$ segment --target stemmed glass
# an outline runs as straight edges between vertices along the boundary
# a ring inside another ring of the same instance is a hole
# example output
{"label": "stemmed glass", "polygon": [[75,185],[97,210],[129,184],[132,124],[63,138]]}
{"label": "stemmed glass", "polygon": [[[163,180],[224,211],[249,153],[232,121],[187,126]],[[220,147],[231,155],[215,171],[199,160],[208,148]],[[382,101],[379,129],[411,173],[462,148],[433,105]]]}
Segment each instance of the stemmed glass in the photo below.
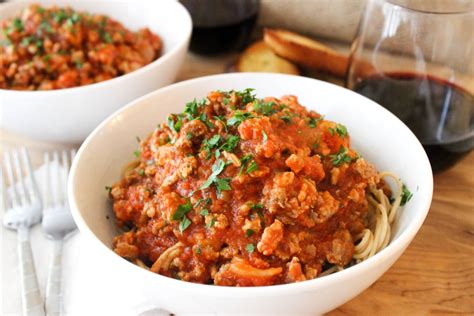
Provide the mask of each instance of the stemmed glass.
{"label": "stemmed glass", "polygon": [[351,55],[346,80],[347,87],[374,100],[399,117],[418,137],[428,155],[434,171],[443,170],[453,165],[474,148],[474,52],[473,48],[474,12],[474,1],[450,0],[408,0],[404,1],[392,0],[369,0],[351,48]]}

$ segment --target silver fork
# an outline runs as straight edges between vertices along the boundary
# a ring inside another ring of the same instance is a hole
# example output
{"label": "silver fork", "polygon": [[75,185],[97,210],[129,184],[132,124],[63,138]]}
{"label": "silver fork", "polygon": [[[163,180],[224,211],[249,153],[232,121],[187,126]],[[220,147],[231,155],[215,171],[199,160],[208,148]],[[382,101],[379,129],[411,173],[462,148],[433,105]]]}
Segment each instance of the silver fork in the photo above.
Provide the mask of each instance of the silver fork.
{"label": "silver fork", "polygon": [[44,306],[39,289],[31,248],[29,234],[30,227],[41,220],[41,216],[42,206],[38,189],[34,179],[33,173],[27,150],[24,146],[20,151],[16,150],[12,152],[5,152],[4,157],[5,170],[11,187],[10,193],[6,189],[3,174],[3,168],[0,169],[2,204],[6,212],[3,219],[3,223],[7,228],[17,230],[18,238],[18,253],[20,265],[22,300],[22,306],[23,314],[31,316],[40,316],[44,315]]}
{"label": "silver fork", "polygon": [[49,268],[46,290],[46,309],[47,315],[61,315],[62,311],[61,282],[61,268],[63,240],[77,228],[72,217],[67,199],[67,182],[70,164],[75,156],[75,151],[71,149],[70,153],[64,150],[61,152],[62,167],[60,164],[59,154],[57,151],[52,153],[52,161],[49,153],[45,153],[44,157],[45,169],[43,200],[44,204],[44,208],[42,224],[43,230],[48,238],[53,240],[53,253]]}

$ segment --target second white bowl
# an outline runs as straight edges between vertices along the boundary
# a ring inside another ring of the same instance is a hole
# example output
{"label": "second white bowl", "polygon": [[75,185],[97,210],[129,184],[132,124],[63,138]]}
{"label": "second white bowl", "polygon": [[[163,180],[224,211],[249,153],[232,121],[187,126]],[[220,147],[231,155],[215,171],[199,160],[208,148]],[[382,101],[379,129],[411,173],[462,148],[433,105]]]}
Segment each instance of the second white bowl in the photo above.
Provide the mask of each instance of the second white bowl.
{"label": "second white bowl", "polygon": [[[0,89],[0,123],[2,128],[36,139],[45,141],[75,143],[81,142],[106,117],[132,100],[154,90],[167,85],[174,81],[186,55],[192,28],[191,18],[185,8],[178,1],[82,1],[66,0],[56,1],[41,0],[33,2],[48,6],[69,6],[76,10],[107,15],[122,23],[126,27],[133,30],[146,27],[161,37],[164,47],[161,57],[149,64],[131,73],[99,83],[73,88],[48,91],[17,91]],[[0,5],[0,20],[12,17],[32,2],[14,2]]]}

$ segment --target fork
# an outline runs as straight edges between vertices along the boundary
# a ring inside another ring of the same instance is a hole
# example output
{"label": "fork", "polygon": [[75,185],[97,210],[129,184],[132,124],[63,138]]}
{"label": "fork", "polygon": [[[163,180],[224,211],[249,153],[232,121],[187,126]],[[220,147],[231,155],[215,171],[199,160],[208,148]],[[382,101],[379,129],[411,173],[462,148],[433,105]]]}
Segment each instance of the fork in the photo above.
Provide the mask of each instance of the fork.
{"label": "fork", "polygon": [[[38,188],[35,182],[31,165],[27,149],[24,147],[19,150],[15,150],[12,152],[5,152],[4,157],[5,169],[11,188],[9,193],[6,189],[3,173],[3,168],[0,168],[0,181],[2,204],[6,212],[3,219],[3,224],[9,229],[17,230],[18,240],[18,257],[19,255],[23,315],[34,316],[40,316],[44,315],[44,304],[40,293],[31,249],[29,233],[30,227],[41,220],[42,205]],[[24,180],[24,172],[26,176]]]}
{"label": "fork", "polygon": [[61,152],[62,167],[60,164],[59,154],[56,150],[52,155],[52,161],[49,153],[44,153],[44,160],[45,170],[43,200],[44,204],[44,208],[42,224],[43,230],[47,237],[53,240],[53,253],[49,269],[46,290],[46,309],[47,315],[61,315],[62,311],[61,284],[61,266],[63,242],[68,235],[77,228],[72,217],[67,199],[67,183],[70,163],[73,159],[75,155],[75,150],[71,150],[69,154],[65,149]]}

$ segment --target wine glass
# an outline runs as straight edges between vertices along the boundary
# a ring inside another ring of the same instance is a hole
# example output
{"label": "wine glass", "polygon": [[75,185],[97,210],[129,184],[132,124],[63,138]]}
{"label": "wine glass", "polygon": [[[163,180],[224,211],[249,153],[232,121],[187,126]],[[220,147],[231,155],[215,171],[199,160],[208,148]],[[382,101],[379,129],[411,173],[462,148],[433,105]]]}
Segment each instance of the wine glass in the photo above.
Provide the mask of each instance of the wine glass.
{"label": "wine glass", "polygon": [[395,0],[369,0],[351,48],[351,55],[346,80],[347,87],[370,98],[385,107],[401,119],[414,133],[423,145],[435,172],[446,169],[454,164],[471,151],[474,146],[474,54],[473,47],[474,11],[474,1],[416,0],[399,1]]}

